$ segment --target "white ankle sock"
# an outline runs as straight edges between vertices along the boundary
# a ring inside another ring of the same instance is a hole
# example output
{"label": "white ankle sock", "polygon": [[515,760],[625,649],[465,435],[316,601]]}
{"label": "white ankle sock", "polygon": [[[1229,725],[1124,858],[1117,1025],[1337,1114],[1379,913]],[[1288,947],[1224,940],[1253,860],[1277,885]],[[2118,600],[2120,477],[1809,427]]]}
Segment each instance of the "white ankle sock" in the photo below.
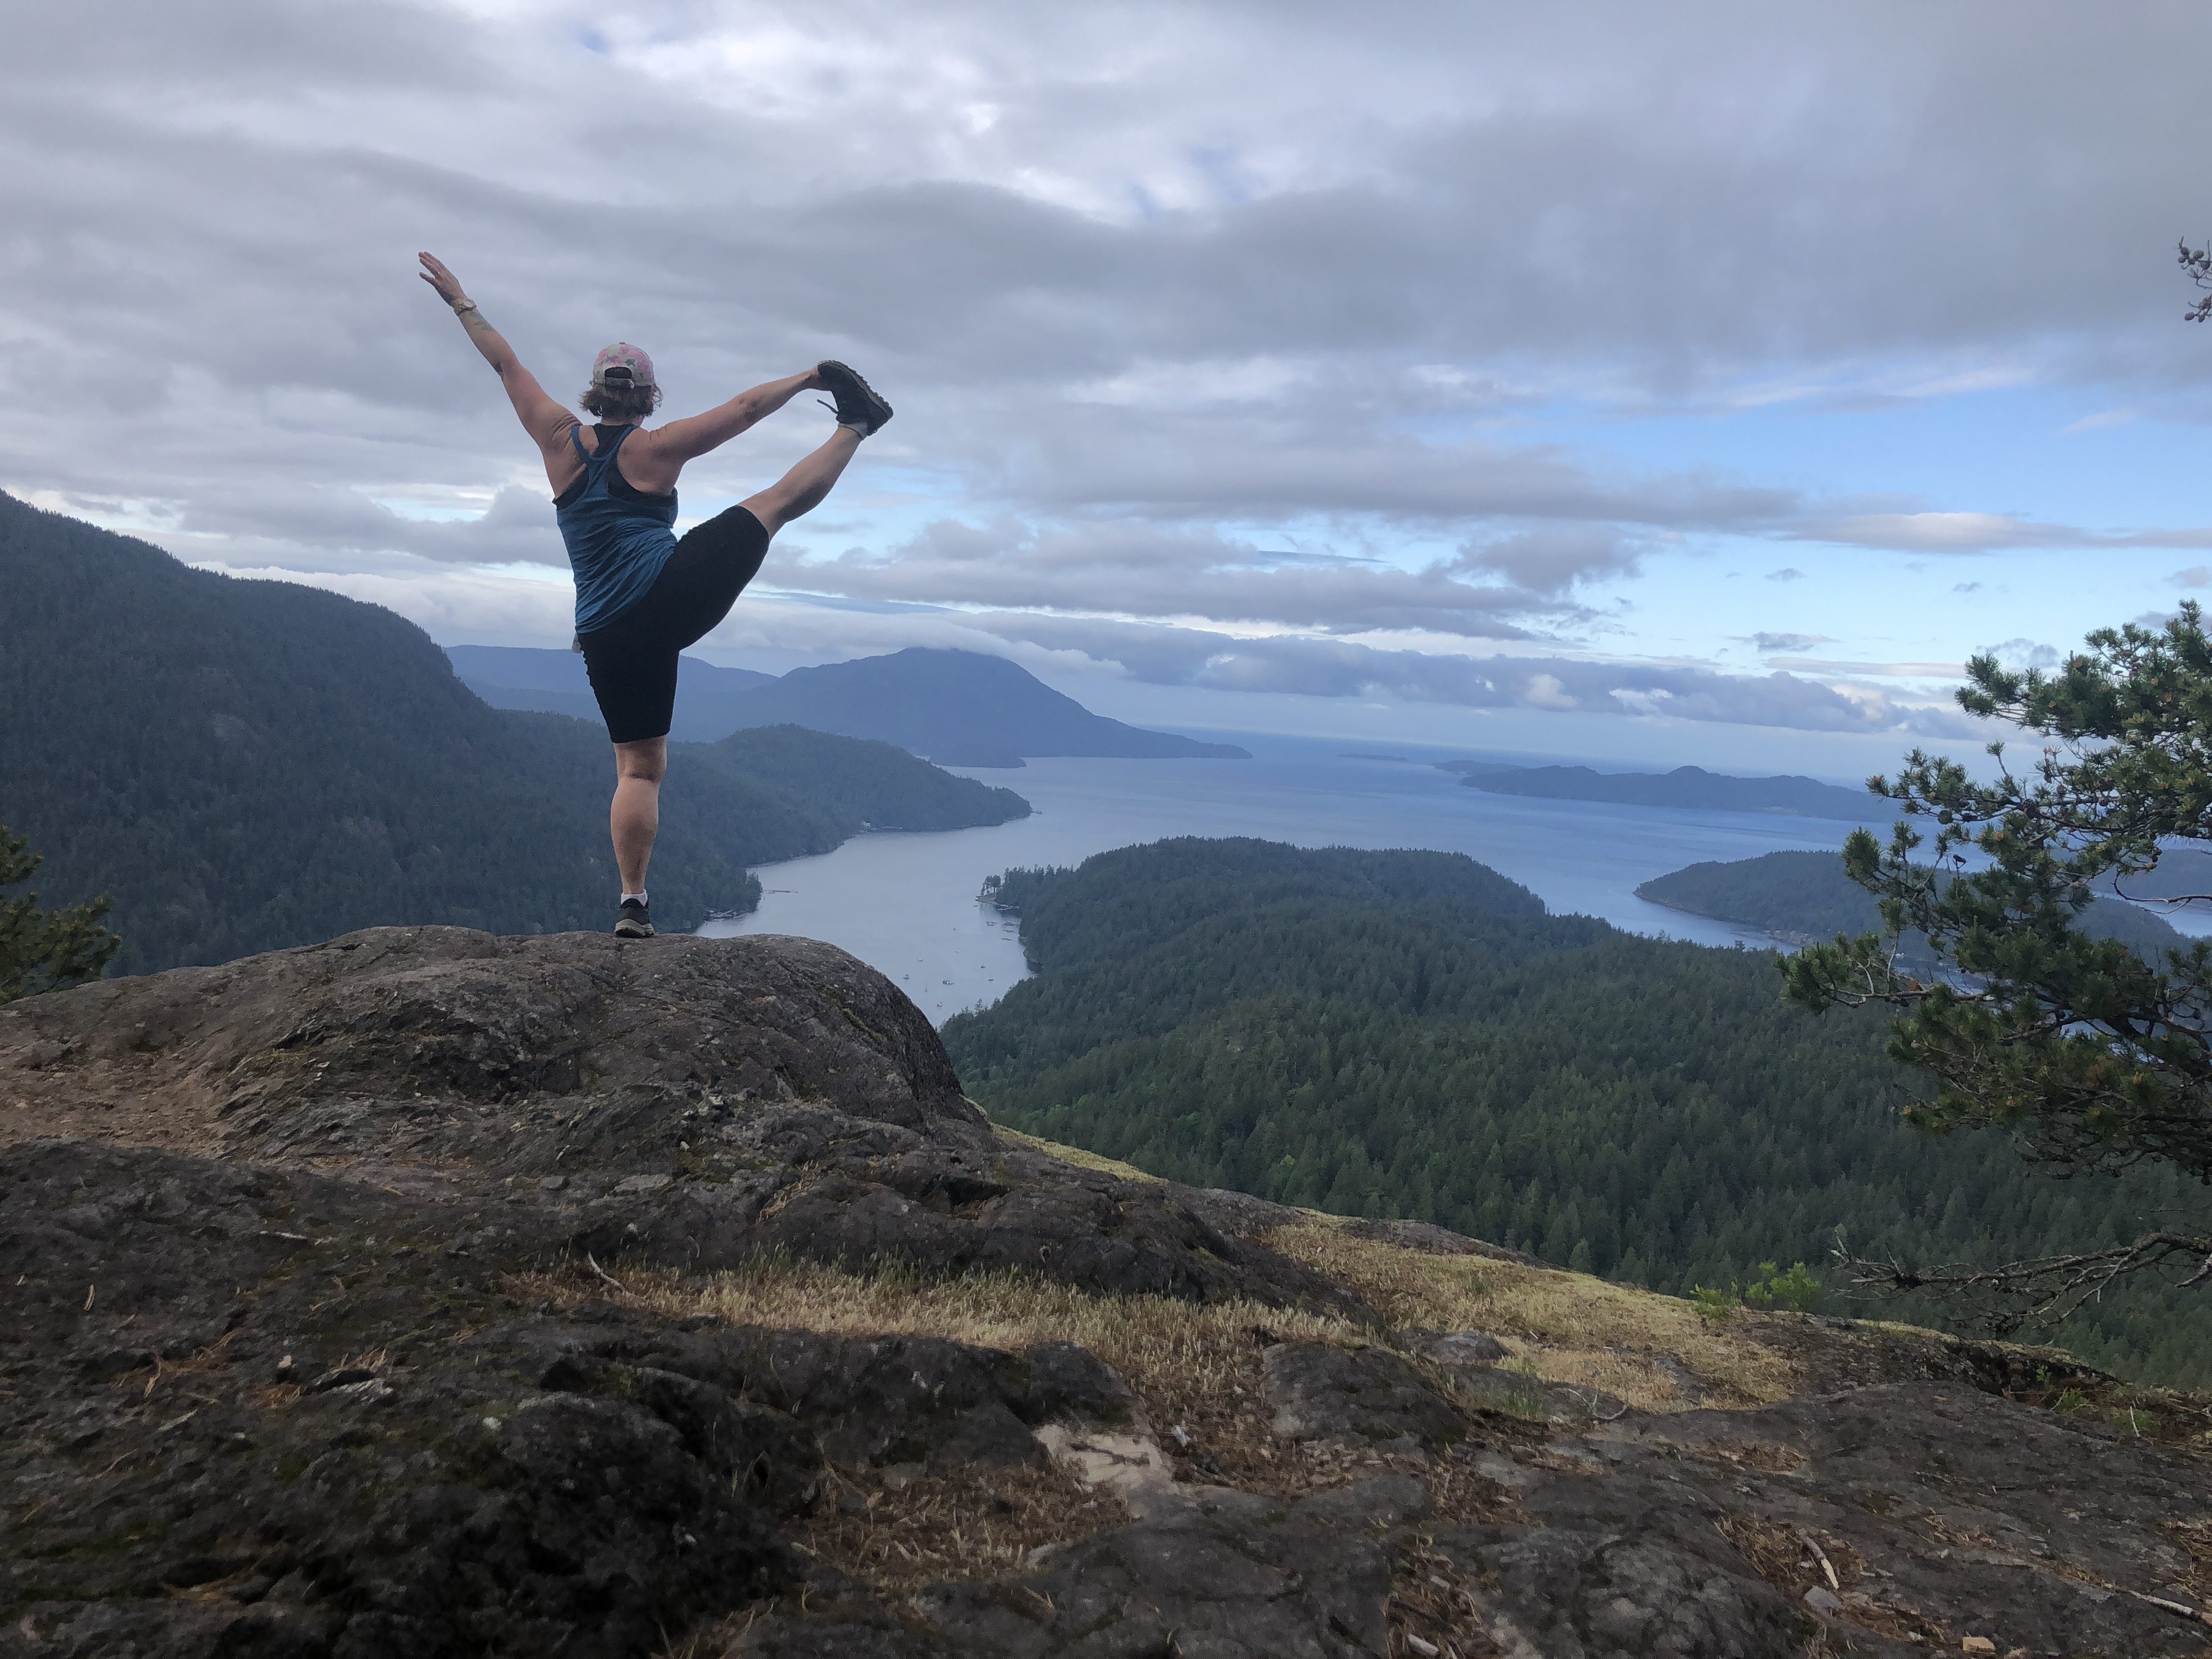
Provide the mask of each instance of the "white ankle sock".
{"label": "white ankle sock", "polygon": [[622,902],[628,902],[633,900],[641,905],[647,904],[647,894],[641,891],[635,894],[626,893],[622,894]]}

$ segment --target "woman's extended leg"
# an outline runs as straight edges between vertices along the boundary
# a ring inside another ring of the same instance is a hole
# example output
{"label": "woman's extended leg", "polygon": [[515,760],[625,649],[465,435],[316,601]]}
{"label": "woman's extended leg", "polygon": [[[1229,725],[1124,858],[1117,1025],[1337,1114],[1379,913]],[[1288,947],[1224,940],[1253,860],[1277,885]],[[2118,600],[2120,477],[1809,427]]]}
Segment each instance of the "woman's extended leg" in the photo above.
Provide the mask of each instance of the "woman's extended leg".
{"label": "woman's extended leg", "polygon": [[820,505],[858,449],[860,434],[841,425],[821,447],[793,465],[778,483],[741,503],[772,536],[784,526]]}
{"label": "woman's extended leg", "polygon": [[645,894],[647,869],[658,826],[659,787],[666,769],[666,737],[614,744],[617,781],[610,811],[610,826],[624,896]]}

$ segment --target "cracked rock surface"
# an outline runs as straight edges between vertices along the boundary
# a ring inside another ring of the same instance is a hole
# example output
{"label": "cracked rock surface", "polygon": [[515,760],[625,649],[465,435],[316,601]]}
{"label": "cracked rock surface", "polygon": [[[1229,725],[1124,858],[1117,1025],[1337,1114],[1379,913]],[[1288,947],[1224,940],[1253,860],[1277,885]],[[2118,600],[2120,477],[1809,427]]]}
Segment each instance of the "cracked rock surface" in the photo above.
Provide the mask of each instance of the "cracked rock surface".
{"label": "cracked rock surface", "polygon": [[[884,978],[832,948],[799,939],[516,939],[420,927],[27,1000],[0,1015],[0,1653],[158,1658],[720,1655],[1257,1659],[1443,1653],[1562,1659],[1952,1651],[2138,1656],[2206,1653],[2212,1626],[2186,1617],[2207,1570],[2207,1464],[2191,1455],[2004,1397],[2024,1376],[2020,1352],[1948,1340],[1858,1340],[1825,1376],[1858,1385],[1751,1409],[1645,1413],[1515,1370],[1516,1334],[1391,1328],[1354,1291],[1268,1245],[1280,1206],[1082,1169],[997,1137],[968,1102],[925,1018]],[[1283,1478],[1226,1483],[1186,1431],[1082,1345],[775,1327],[669,1311],[606,1280],[644,1268],[680,1283],[765,1256],[937,1279],[1011,1270],[1082,1294],[1324,1315],[1358,1341],[1250,1335],[1255,1429]],[[824,1530],[929,1500],[955,1530],[1064,1488],[1052,1534],[1024,1555],[929,1581],[823,1556]],[[1425,1224],[1358,1224],[1354,1235],[1405,1249],[1510,1257]],[[1838,1340],[1809,1320],[1790,1327],[1810,1352]]]}

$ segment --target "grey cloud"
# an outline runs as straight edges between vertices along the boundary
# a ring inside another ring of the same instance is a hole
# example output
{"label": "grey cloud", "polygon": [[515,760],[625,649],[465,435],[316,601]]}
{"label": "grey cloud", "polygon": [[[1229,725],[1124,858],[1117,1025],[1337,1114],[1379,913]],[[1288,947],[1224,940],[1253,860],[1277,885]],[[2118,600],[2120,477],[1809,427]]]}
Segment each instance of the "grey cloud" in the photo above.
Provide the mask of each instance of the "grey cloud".
{"label": "grey cloud", "polygon": [[1769,659],[1768,667],[1853,678],[1956,678],[1963,676],[1964,665],[1955,662],[1870,662],[1856,660],[1814,659],[1796,656],[1778,656]]}
{"label": "grey cloud", "polygon": [[173,530],[185,536],[344,553],[404,552],[440,562],[478,564],[533,563],[566,569],[568,562],[542,493],[513,486],[501,489],[481,517],[447,520],[405,518],[356,490],[301,485],[201,496],[179,517]]}
{"label": "grey cloud", "polygon": [[1370,514],[1395,521],[1447,525],[1484,520],[1573,521],[1566,526],[1510,525],[1492,544],[1504,544],[1501,556],[1547,574],[1575,567],[1625,570],[1635,554],[1616,526],[1761,531],[1788,522],[1805,507],[1796,491],[1754,486],[1693,471],[1624,479],[1607,478],[1559,445],[1510,446],[1472,440],[1429,442],[1377,431],[1355,410],[1334,410],[1325,420],[1304,405],[1265,410],[1128,410],[1078,405],[1054,411],[1050,424],[1011,450],[1004,463],[1003,488],[1045,509],[1089,511],[1103,507],[1162,519],[1307,514]]}
{"label": "grey cloud", "polygon": [[2014,638],[1985,647],[1978,654],[1993,657],[2007,667],[2016,669],[2035,668],[2046,670],[2058,666],[2064,656],[2057,647],[2027,638]]}
{"label": "grey cloud", "polygon": [[1980,717],[1970,717],[1955,707],[1936,705],[1907,708],[1902,713],[1898,729],[1917,737],[1943,740],[1970,740],[1984,744],[1991,738],[1993,730],[2002,732],[2002,728],[1994,728],[1990,721]]}
{"label": "grey cloud", "polygon": [[1749,641],[1762,653],[1802,651],[1814,645],[1833,642],[1828,636],[1793,633],[1758,632],[1749,636]]}
{"label": "grey cloud", "polygon": [[801,562],[782,557],[769,567],[770,579],[789,588],[870,598],[1166,617],[1203,617],[1346,633],[1382,630],[1424,630],[1488,639],[1528,639],[1530,619],[1557,613],[1556,605],[1521,589],[1460,580],[1441,564],[1417,571],[1353,565],[1265,567],[1264,555],[1214,532],[1162,529],[1146,524],[1086,524],[1042,532],[1007,519],[986,528],[941,520],[884,558],[857,549],[831,558]]}
{"label": "grey cloud", "polygon": [[2197,527],[2099,532],[2069,526],[2039,523],[2009,515],[1972,512],[1923,512],[1862,514],[1808,520],[1783,532],[1788,539],[1833,542],[1902,551],[1976,553],[2012,549],[2092,547],[2146,548],[2212,546],[2212,530]]}
{"label": "grey cloud", "polygon": [[1787,582],[1805,580],[1806,573],[1794,568],[1785,568],[1767,574],[1766,580],[1780,582]]}
{"label": "grey cloud", "polygon": [[53,86],[40,66],[100,61],[118,101],[126,101],[144,85],[168,84],[176,98],[178,76],[189,75],[192,96],[284,101],[301,82],[327,88],[469,89],[481,95],[501,80],[498,61],[482,52],[482,32],[453,28],[452,17],[435,8],[386,0],[373,9],[334,8],[307,11],[278,0],[229,0],[221,8],[181,9],[149,3],[100,8],[56,7],[30,10],[11,22],[11,81],[27,91]]}
{"label": "grey cloud", "polygon": [[1517,706],[1564,712],[1651,715],[1837,732],[1872,732],[1910,729],[1914,720],[1948,727],[1942,712],[1901,703],[1876,692],[1851,696],[1786,672],[1734,677],[1702,669],[1604,663],[1558,657],[1476,657],[1382,649],[1347,641],[1283,637],[1249,640],[1197,629],[995,613],[974,617],[971,624],[986,632],[1118,664],[1135,677],[1164,684],[1334,697],[1385,693],[1411,701],[1478,707]]}
{"label": "grey cloud", "polygon": [[[1362,36],[1356,53],[1326,24],[1239,41],[1238,87],[1255,89],[1254,55],[1279,64],[1294,87],[1325,62],[1355,143],[1346,161],[1325,158],[1334,131],[1315,121],[1313,150],[1272,187],[1193,191],[1190,205],[1111,223],[994,205],[888,195],[872,216],[912,248],[911,279],[951,307],[947,339],[964,344],[1091,319],[1130,352],[1182,358],[1328,348],[1471,356],[1535,350],[1614,356],[1662,386],[1771,356],[1989,346],[2046,355],[2089,321],[2148,347],[2152,325],[2127,307],[2169,297],[2171,283],[2123,252],[2191,183],[2187,162],[2159,139],[2159,100],[2194,96],[2182,68],[2203,46],[2203,26],[2142,7],[2085,62],[2079,27],[2049,4],[1937,21],[1888,9],[1856,18],[1747,17],[1736,5],[1675,7],[1662,32],[1632,11],[1594,31],[1588,12],[1526,29],[1448,7],[1422,8]],[[1172,39],[1186,60],[1110,111],[1081,99],[1097,143],[1155,153],[1173,141],[1139,123],[1189,96],[1213,135],[1250,133],[1291,112],[1266,89],[1222,97],[1212,9],[1182,17],[1118,10]],[[1015,94],[1048,152],[1066,153],[1071,138],[1046,132],[1050,102],[1075,90],[1047,70]],[[938,41],[974,40],[981,13],[953,7],[931,18]],[[2075,165],[2057,180],[2031,158],[2063,142]],[[1101,169],[1098,155],[1069,158],[1079,178],[1127,169]],[[2045,207],[2031,225],[2005,204],[2028,198]],[[1455,69],[1450,97],[1434,69]]]}
{"label": "grey cloud", "polygon": [[[1711,3],[1671,8],[1662,30],[1634,9],[1525,24],[1437,4],[1358,32],[1319,13],[1262,27],[1239,7],[1115,8],[1048,21],[984,4],[933,7],[926,21],[889,7],[689,9],[660,19],[651,50],[559,54],[570,29],[524,11],[507,20],[377,9],[397,45],[324,43],[274,8],[221,41],[158,27],[159,7],[64,31],[17,62],[16,83],[107,84],[173,124],[232,97],[231,76],[255,78],[262,119],[238,124],[343,147],[317,101],[410,54],[426,68],[393,94],[415,120],[376,134],[377,149],[442,162],[452,124],[422,92],[454,63],[501,100],[560,106],[575,120],[472,152],[502,186],[478,191],[520,272],[633,286],[641,301],[714,297],[782,322],[832,319],[950,381],[1109,373],[1126,362],[1334,350],[1434,362],[1542,352],[1613,360],[1659,390],[1784,356],[2026,349],[2088,334],[2142,351],[2172,285],[2130,252],[2192,182],[2188,159],[2156,138],[2161,99],[2187,100],[2207,27],[2172,9],[2136,6],[2087,53],[2073,15],[2055,3],[2008,9],[2002,31],[1889,9],[1856,18],[1759,16]],[[750,30],[816,41],[825,70],[772,114],[745,114],[716,40]],[[623,209],[637,252],[563,258],[595,227],[601,185],[651,154],[657,165]],[[1171,207],[1131,173],[1185,167],[1198,149],[1275,154],[1239,186],[1195,173]],[[155,150],[149,132],[143,194],[215,195]],[[902,64],[915,97],[870,96],[861,59]],[[111,66],[112,45],[144,27],[162,48]],[[911,83],[945,62],[967,81],[964,95]],[[1337,94],[1324,112],[1297,92],[1325,64]],[[988,140],[962,136],[961,106],[995,110]],[[1122,30],[1164,43],[1157,57],[1113,50]],[[2074,164],[2056,179],[2034,158],[2063,142]],[[564,201],[556,186],[568,171],[592,187]],[[2008,204],[2037,200],[2033,225]]]}
{"label": "grey cloud", "polygon": [[1633,574],[1643,547],[1613,526],[1563,524],[1537,527],[1464,548],[1455,563],[1467,569],[1500,572],[1518,586],[1537,592],[1557,592],[1577,583],[1606,576]]}
{"label": "grey cloud", "polygon": [[[1655,13],[1620,0],[1575,10],[1417,4],[1359,19],[1314,4],[1133,6],[702,4],[592,14],[610,51],[578,48],[579,15],[556,7],[319,9],[234,0],[212,10],[121,2],[27,15],[0,70],[0,200],[14,234],[0,253],[0,363],[66,361],[70,383],[14,432],[0,483],[83,501],[123,501],[191,540],[284,564],[413,556],[449,566],[560,559],[499,390],[408,268],[416,246],[448,256],[557,398],[572,394],[591,349],[618,332],[656,350],[679,412],[826,354],[861,360],[902,408],[868,462],[898,540],[920,516],[952,513],[986,529],[807,568],[855,601],[1079,610],[1334,631],[1413,629],[1508,640],[1588,619],[1563,598],[1577,582],[1629,574],[1663,534],[1765,536],[1919,551],[2212,545],[2203,529],[2094,531],[1915,501],[1837,501],[1708,469],[1639,470],[1486,422],[1569,394],[1611,410],[1924,398],[2011,377],[2131,377],[2151,399],[2194,374],[2173,348],[2172,205],[2195,187],[2193,155],[2166,131],[2212,40],[2212,16],[2128,0],[2094,32],[2063,4],[1766,10],[1702,0]],[[816,415],[784,418],[686,476],[687,501],[739,493],[795,453]],[[1746,701],[1687,680],[1609,688],[1549,668],[1502,696]],[[480,523],[404,520],[375,500],[498,491]],[[1349,641],[1291,641],[1279,660],[1346,675]],[[1354,553],[1266,556],[1281,535],[1320,526]],[[1395,550],[1415,536],[1460,555],[1412,571]]]}

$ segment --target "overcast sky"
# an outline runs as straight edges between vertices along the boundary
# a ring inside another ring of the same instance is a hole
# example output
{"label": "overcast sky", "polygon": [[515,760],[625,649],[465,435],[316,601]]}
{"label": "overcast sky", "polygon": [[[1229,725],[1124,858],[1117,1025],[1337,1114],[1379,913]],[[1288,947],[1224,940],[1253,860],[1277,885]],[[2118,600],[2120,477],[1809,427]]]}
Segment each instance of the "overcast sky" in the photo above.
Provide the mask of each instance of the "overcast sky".
{"label": "overcast sky", "polygon": [[[831,355],[854,363],[900,410],[824,508],[791,529],[705,655],[771,670],[923,643],[1000,652],[1100,709],[1156,723],[1321,732],[1603,757],[1863,774],[1916,741],[1974,737],[1948,695],[1970,653],[2049,659],[2092,627],[2164,612],[2212,580],[2210,327],[2189,326],[2175,243],[2212,233],[2197,143],[2212,10],[2185,3],[1507,3],[841,4],[139,4],[123,0],[26,11],[0,64],[7,225],[0,328],[19,409],[0,447],[0,488],[150,538],[194,564],[313,582],[393,607],[444,642],[565,645],[571,593],[538,460],[459,328],[411,272],[418,247],[440,253],[556,396],[574,396],[600,344],[627,337],[654,354],[674,416]],[[827,434],[830,417],[806,398],[685,473],[687,521],[750,494]]]}

